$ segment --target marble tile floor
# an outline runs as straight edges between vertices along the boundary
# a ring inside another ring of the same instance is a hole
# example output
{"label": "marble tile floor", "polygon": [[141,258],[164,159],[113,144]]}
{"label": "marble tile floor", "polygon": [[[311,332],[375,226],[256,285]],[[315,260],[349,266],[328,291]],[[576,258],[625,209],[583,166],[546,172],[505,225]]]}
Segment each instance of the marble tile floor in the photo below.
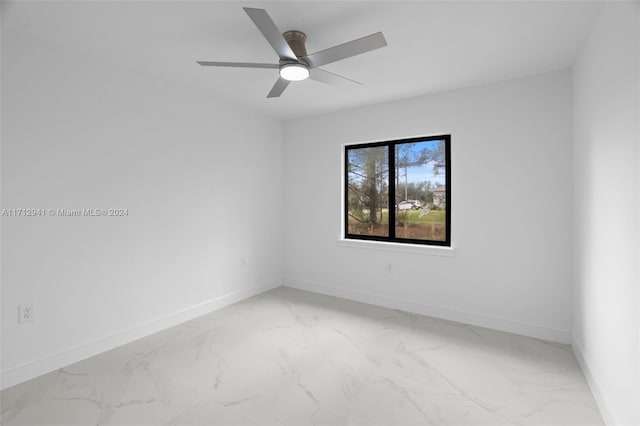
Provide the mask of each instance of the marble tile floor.
{"label": "marble tile floor", "polygon": [[1,392],[1,424],[6,426],[29,425],[118,425],[122,426],[163,425],[293,425],[492,425],[604,425],[584,376],[569,346],[281,287],[196,319],[15,386]]}

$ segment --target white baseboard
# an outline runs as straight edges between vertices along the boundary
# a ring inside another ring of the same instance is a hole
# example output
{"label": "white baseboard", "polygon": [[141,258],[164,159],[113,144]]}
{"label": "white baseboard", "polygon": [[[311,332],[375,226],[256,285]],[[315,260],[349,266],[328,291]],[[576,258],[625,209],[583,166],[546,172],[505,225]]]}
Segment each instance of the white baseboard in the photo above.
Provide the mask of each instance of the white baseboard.
{"label": "white baseboard", "polygon": [[224,295],[168,315],[85,343],[34,359],[17,366],[9,368],[0,372],[0,389],[4,389],[90,357],[150,335],[176,325],[220,309],[250,297],[281,286],[281,282],[278,281],[248,288]]}
{"label": "white baseboard", "polygon": [[571,343],[575,355],[588,383],[597,405],[600,412],[606,425],[614,426],[615,425],[622,425],[622,424],[614,413],[610,406],[606,401],[601,392],[585,357],[582,343],[581,343],[572,332],[571,339]]}
{"label": "white baseboard", "polygon": [[468,324],[507,332],[555,342],[567,344],[571,343],[571,334],[569,330],[564,330],[544,325],[525,322],[495,317],[477,313],[464,311],[456,308],[408,301],[375,294],[356,291],[319,284],[304,282],[297,280],[285,279],[282,285],[289,287],[342,298],[360,302],[409,312]]}

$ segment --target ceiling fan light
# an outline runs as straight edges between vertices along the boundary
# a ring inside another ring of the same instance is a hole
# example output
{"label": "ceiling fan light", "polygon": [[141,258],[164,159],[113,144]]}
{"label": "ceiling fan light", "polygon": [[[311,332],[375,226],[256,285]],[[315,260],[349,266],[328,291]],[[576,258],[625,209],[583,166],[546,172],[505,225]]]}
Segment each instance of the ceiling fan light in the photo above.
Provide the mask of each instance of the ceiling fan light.
{"label": "ceiling fan light", "polygon": [[305,79],[309,77],[309,71],[307,67],[301,64],[293,63],[295,64],[286,64],[280,67],[280,76],[284,79],[290,81],[300,81]]}

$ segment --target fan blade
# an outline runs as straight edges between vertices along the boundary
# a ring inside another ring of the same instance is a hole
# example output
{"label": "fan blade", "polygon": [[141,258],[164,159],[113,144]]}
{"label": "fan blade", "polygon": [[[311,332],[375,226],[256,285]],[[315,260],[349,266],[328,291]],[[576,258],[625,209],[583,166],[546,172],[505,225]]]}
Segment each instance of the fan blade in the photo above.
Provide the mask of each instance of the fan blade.
{"label": "fan blade", "polygon": [[313,67],[318,67],[370,51],[387,46],[387,43],[381,31],[361,38],[314,53],[302,58]]}
{"label": "fan blade", "polygon": [[203,66],[208,66],[231,67],[236,67],[257,68],[278,69],[280,65],[276,64],[256,63],[232,62],[223,62],[201,61],[197,61],[197,63]]}
{"label": "fan blade", "polygon": [[267,96],[267,98],[270,98],[279,97],[290,83],[290,81],[282,78],[283,77],[279,77],[278,79],[271,90]]}
{"label": "fan blade", "polygon": [[313,80],[328,84],[335,86],[342,87],[349,86],[353,84],[361,85],[362,83],[334,73],[318,68],[310,69],[310,74],[309,78]]}
{"label": "fan blade", "polygon": [[284,58],[293,60],[297,60],[297,57],[289,45],[284,38],[281,32],[264,9],[248,8],[243,8],[248,15],[272,47],[276,52],[280,58]]}

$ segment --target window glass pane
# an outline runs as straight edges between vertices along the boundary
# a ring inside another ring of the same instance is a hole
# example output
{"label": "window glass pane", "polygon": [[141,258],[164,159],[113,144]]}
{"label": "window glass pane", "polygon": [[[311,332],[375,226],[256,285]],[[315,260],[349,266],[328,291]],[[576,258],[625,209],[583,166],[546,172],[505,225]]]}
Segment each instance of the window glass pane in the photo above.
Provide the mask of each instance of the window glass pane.
{"label": "window glass pane", "polygon": [[389,181],[388,158],[388,147],[378,147],[347,149],[347,214],[348,234],[376,236],[389,236]]}
{"label": "window glass pane", "polygon": [[395,145],[395,199],[396,216],[395,225],[396,238],[441,241],[446,241],[446,179],[445,140],[430,140],[421,142],[403,143]]}

